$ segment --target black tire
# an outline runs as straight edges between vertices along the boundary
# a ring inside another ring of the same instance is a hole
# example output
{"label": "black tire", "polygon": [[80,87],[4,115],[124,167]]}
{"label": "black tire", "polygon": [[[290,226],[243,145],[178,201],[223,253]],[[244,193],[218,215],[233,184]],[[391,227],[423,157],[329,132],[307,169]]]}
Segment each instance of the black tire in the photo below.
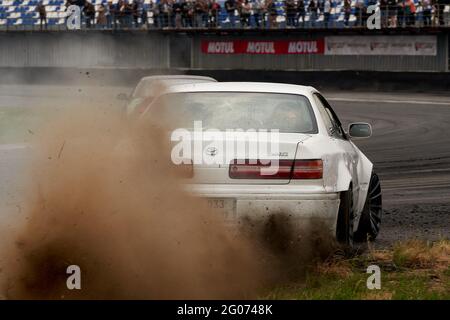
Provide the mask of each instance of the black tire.
{"label": "black tire", "polygon": [[362,242],[375,240],[378,234],[379,233],[382,215],[382,197],[381,186],[379,178],[376,173],[372,173],[370,181],[366,200],[364,208],[362,212],[358,228],[354,236],[355,241]]}
{"label": "black tire", "polygon": [[342,192],[340,194],[340,202],[338,216],[336,232],[336,238],[338,242],[346,246],[351,247],[353,246],[353,240],[354,234],[353,229],[354,225],[353,202],[353,195],[351,187],[348,191]]}

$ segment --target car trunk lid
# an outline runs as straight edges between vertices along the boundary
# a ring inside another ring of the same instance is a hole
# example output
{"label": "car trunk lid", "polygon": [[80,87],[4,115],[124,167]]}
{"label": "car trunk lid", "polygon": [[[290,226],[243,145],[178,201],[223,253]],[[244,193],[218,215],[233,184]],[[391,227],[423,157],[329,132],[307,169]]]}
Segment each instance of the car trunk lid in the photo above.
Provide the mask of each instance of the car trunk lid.
{"label": "car trunk lid", "polygon": [[[290,160],[292,161],[297,158],[298,147],[299,143],[308,139],[311,135],[295,133],[279,133],[279,140],[277,145],[271,145],[270,139],[248,139],[248,135],[236,135],[234,139],[228,139],[226,138],[213,141],[208,141],[194,140],[191,146],[192,156],[190,160],[192,168],[192,176],[189,183],[220,184],[288,184],[290,181],[290,175],[282,172],[286,170],[285,164]],[[264,177],[257,177],[250,175],[244,176],[237,174],[236,167],[232,164],[242,164],[246,163],[250,166],[244,168],[245,170],[254,168],[253,164],[257,164],[258,157],[265,165]],[[263,150],[264,147],[267,152],[258,152],[258,150]],[[250,159],[255,160],[250,163]],[[235,159],[239,159],[236,163]],[[271,162],[266,160],[274,160]]]}

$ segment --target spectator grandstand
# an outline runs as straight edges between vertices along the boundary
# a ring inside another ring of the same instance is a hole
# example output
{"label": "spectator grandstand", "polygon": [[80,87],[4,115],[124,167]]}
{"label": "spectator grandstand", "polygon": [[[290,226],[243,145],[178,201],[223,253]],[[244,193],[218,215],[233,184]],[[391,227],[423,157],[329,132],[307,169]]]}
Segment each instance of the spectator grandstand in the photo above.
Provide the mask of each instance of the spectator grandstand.
{"label": "spectator grandstand", "polygon": [[43,27],[53,30],[65,30],[69,5],[78,5],[81,10],[82,29],[119,29],[132,28],[137,29],[226,28],[346,28],[365,27],[368,15],[366,7],[376,4],[380,9],[382,27],[389,28],[406,27],[449,26],[450,0],[285,0],[133,0],[90,0],[41,0],[0,0],[0,30],[32,30],[42,28],[42,16],[44,6],[46,20]]}

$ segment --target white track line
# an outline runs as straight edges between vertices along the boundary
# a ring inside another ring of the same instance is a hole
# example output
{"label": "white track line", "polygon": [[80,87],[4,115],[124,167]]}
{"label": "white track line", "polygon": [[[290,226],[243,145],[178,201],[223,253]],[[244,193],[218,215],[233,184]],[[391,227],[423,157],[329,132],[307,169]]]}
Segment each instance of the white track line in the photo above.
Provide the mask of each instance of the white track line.
{"label": "white track line", "polygon": [[395,104],[393,103],[402,104],[420,104],[439,105],[445,105],[450,106],[450,102],[430,101],[407,100],[392,100],[374,99],[352,98],[348,98],[330,97],[332,98],[326,98],[331,101],[363,102],[380,103],[384,103]]}

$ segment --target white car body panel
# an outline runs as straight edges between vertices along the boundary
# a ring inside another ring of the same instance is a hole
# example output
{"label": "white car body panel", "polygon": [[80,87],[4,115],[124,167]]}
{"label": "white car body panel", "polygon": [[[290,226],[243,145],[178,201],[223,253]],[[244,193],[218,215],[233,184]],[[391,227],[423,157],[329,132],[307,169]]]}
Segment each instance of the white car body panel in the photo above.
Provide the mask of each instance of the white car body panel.
{"label": "white car body panel", "polygon": [[[373,165],[363,153],[349,140],[338,139],[330,136],[312,94],[319,92],[312,87],[284,84],[265,83],[224,82],[220,83],[207,83],[172,86],[162,93],[193,92],[212,92],[216,91],[278,93],[305,95],[310,101],[317,122],[318,134],[282,134],[280,151],[285,151],[287,159],[323,159],[323,179],[309,180],[290,180],[270,181],[261,179],[236,181],[229,178],[227,168],[215,168],[211,166],[195,166],[195,177],[188,182],[187,189],[197,195],[208,198],[233,199],[234,206],[233,210],[236,219],[244,215],[259,216],[280,212],[288,213],[299,220],[310,220],[315,217],[320,219],[328,225],[331,231],[335,234],[339,203],[339,193],[348,190],[351,184],[353,190],[355,219],[354,230],[358,228],[359,219],[364,206]],[[146,112],[151,114],[151,107]]]}

